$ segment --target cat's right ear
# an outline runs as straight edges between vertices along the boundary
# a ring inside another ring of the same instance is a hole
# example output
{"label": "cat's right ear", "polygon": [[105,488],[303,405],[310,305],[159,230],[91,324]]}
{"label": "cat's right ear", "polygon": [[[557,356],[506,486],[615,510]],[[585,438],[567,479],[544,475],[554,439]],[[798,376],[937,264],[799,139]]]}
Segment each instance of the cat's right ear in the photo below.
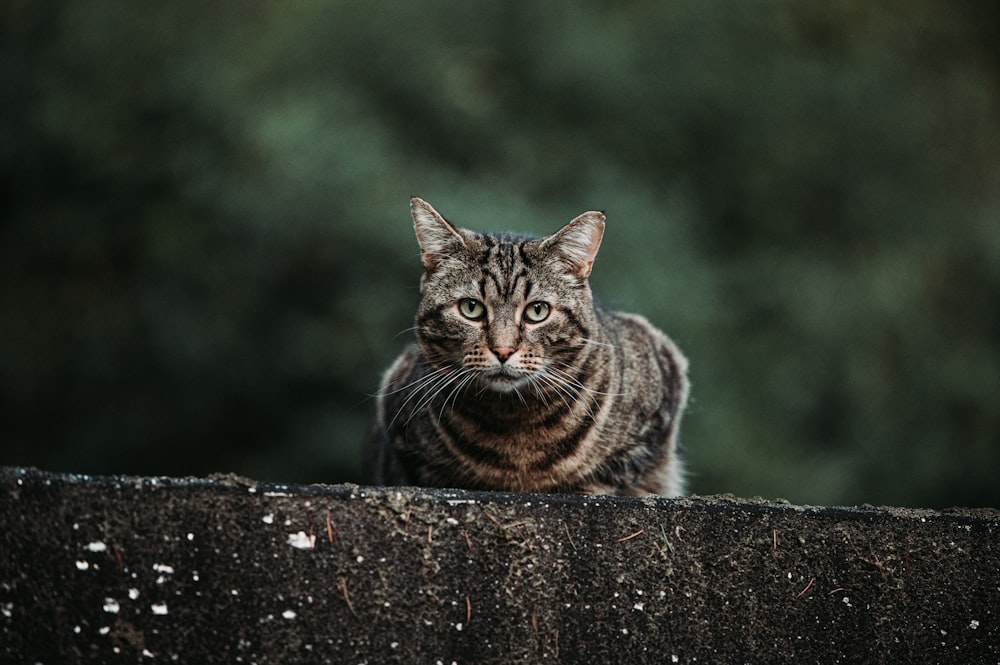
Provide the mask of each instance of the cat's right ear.
{"label": "cat's right ear", "polygon": [[569,274],[581,279],[586,279],[591,272],[596,254],[600,246],[605,227],[605,214],[598,211],[589,211],[577,217],[557,232],[542,241],[542,248],[553,251],[567,264]]}
{"label": "cat's right ear", "polygon": [[417,197],[411,197],[411,212],[413,219],[415,232],[421,249],[423,265],[428,272],[439,265],[443,257],[457,252],[466,248],[466,243],[460,230],[447,221],[427,202]]}

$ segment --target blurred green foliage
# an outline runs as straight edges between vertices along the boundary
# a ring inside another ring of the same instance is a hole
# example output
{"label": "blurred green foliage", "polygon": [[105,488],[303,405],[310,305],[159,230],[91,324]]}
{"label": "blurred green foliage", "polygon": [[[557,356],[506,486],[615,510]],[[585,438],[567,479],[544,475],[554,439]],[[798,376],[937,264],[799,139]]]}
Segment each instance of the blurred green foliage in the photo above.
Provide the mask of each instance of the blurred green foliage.
{"label": "blurred green foliage", "polygon": [[691,359],[695,395],[683,429],[695,492],[785,497],[796,502],[1000,506],[1000,85],[1000,4],[983,2],[729,1],[528,3],[256,2],[13,2],[3,3],[0,270],[0,462],[90,473],[194,474],[231,470],[261,479],[308,482],[357,480],[359,451],[380,372],[409,339],[420,267],[408,213],[408,196],[419,193],[459,225],[547,233],[586,209],[605,209],[610,223],[592,281],[606,302],[645,314],[675,338]]}

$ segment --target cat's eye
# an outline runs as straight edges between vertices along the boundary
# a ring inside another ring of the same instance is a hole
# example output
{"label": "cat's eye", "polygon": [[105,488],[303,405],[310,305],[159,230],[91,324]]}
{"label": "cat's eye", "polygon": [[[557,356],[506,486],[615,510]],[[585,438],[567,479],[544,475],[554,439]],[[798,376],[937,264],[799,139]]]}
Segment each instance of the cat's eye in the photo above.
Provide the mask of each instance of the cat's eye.
{"label": "cat's eye", "polygon": [[543,321],[549,316],[550,310],[550,306],[546,303],[540,301],[536,301],[528,304],[524,311],[524,316],[529,322],[538,323]]}
{"label": "cat's eye", "polygon": [[485,305],[480,301],[473,298],[464,298],[459,303],[459,311],[464,317],[470,320],[480,320],[485,314]]}

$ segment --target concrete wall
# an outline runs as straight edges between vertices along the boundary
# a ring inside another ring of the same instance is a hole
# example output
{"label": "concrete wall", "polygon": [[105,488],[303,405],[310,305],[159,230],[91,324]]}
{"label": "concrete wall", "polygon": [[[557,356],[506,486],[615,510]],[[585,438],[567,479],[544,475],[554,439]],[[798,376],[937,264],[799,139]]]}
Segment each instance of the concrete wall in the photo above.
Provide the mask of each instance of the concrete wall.
{"label": "concrete wall", "polygon": [[678,500],[499,494],[342,486],[274,486],[232,477],[190,479],[71,476],[0,467],[0,662],[393,663],[591,662],[596,663],[998,663],[1000,655],[1000,512],[814,508],[715,497]]}

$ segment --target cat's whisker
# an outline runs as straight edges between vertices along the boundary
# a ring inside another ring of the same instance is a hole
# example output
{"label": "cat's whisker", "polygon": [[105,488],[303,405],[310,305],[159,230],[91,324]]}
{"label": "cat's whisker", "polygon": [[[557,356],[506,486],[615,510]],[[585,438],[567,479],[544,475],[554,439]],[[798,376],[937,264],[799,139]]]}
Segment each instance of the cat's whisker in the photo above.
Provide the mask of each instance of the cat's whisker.
{"label": "cat's whisker", "polygon": [[[414,388],[400,405],[390,421],[388,426],[392,426],[403,412],[409,402],[419,395],[422,395],[426,387],[432,383],[429,379],[428,381],[424,381]],[[416,411],[416,408],[406,421],[407,425]],[[435,377],[437,380],[439,377]]]}
{"label": "cat's whisker", "polygon": [[407,420],[404,424],[408,424],[412,418],[424,409],[464,371],[452,368],[445,377],[443,377],[429,386],[424,394],[414,406],[412,412]]}
{"label": "cat's whisker", "polygon": [[550,378],[554,385],[559,385],[564,391],[572,391],[572,397],[574,401],[579,401],[582,396],[582,392],[590,393],[587,401],[585,405],[592,420],[597,420],[592,407],[599,407],[595,394],[600,394],[595,391],[590,390],[583,384],[570,375],[557,368],[550,367],[546,370],[553,370]]}
{"label": "cat's whisker", "polygon": [[400,331],[393,336],[393,340],[407,333],[417,331],[419,326],[411,326]]}
{"label": "cat's whisker", "polygon": [[516,385],[512,387],[513,391],[523,406],[527,406],[527,403],[524,398],[521,394]]}
{"label": "cat's whisker", "polygon": [[439,368],[439,369],[432,370],[432,373],[421,377],[400,387],[393,390],[380,390],[375,396],[385,397],[384,396],[394,395],[412,388],[415,389],[419,387],[419,385],[427,383],[437,378],[437,375],[448,370]]}
{"label": "cat's whisker", "polygon": [[617,345],[605,342],[601,342],[596,340],[580,337],[579,341],[596,346],[600,346],[613,349],[621,348]]}
{"label": "cat's whisker", "polygon": [[[546,371],[542,371],[540,375],[550,387],[558,393],[565,403],[567,397],[571,403],[576,404],[581,402],[582,392],[578,382],[574,381],[569,381],[558,374]],[[588,411],[593,418],[593,412],[590,404],[585,404]],[[596,405],[596,401],[591,397],[590,402]],[[572,407],[567,403],[567,409]]]}
{"label": "cat's whisker", "polygon": [[402,402],[391,420],[390,425],[396,421],[396,420],[406,407],[408,403],[423,392],[428,386],[432,386],[443,381],[447,381],[447,374],[441,377],[441,372],[445,372],[448,370],[439,370],[439,371],[412,382],[401,388],[388,394],[394,394],[408,389],[410,392]]}
{"label": "cat's whisker", "polygon": [[393,418],[391,422],[395,421],[403,411],[408,403],[418,396],[417,402],[413,408],[411,413],[404,424],[408,424],[417,413],[441,390],[450,383],[459,370],[452,368],[441,368],[432,375],[416,382],[411,392],[402,403]]}
{"label": "cat's whisker", "polygon": [[457,380],[453,382],[454,386],[448,396],[443,400],[438,417],[439,422],[443,418],[444,412],[450,400],[453,408],[461,391],[474,377],[476,373],[474,370],[464,369],[458,375]]}
{"label": "cat's whisker", "polygon": [[[550,365],[545,368],[554,372],[562,376],[568,381],[573,384],[581,390],[596,395],[617,397],[627,394],[623,392],[613,393],[599,391],[588,387],[569,373],[552,365]],[[573,366],[566,363],[558,363],[570,369],[575,369]]]}
{"label": "cat's whisker", "polygon": [[528,375],[528,385],[533,388],[536,396],[543,404],[548,405],[548,397],[545,392],[539,384],[540,380],[540,375],[536,372]]}
{"label": "cat's whisker", "polygon": [[[569,394],[564,386],[553,377],[543,373],[535,374],[539,383],[542,383],[550,389],[561,400],[568,411],[572,410],[570,402],[576,403],[579,394]],[[567,396],[571,398],[567,402]]]}

